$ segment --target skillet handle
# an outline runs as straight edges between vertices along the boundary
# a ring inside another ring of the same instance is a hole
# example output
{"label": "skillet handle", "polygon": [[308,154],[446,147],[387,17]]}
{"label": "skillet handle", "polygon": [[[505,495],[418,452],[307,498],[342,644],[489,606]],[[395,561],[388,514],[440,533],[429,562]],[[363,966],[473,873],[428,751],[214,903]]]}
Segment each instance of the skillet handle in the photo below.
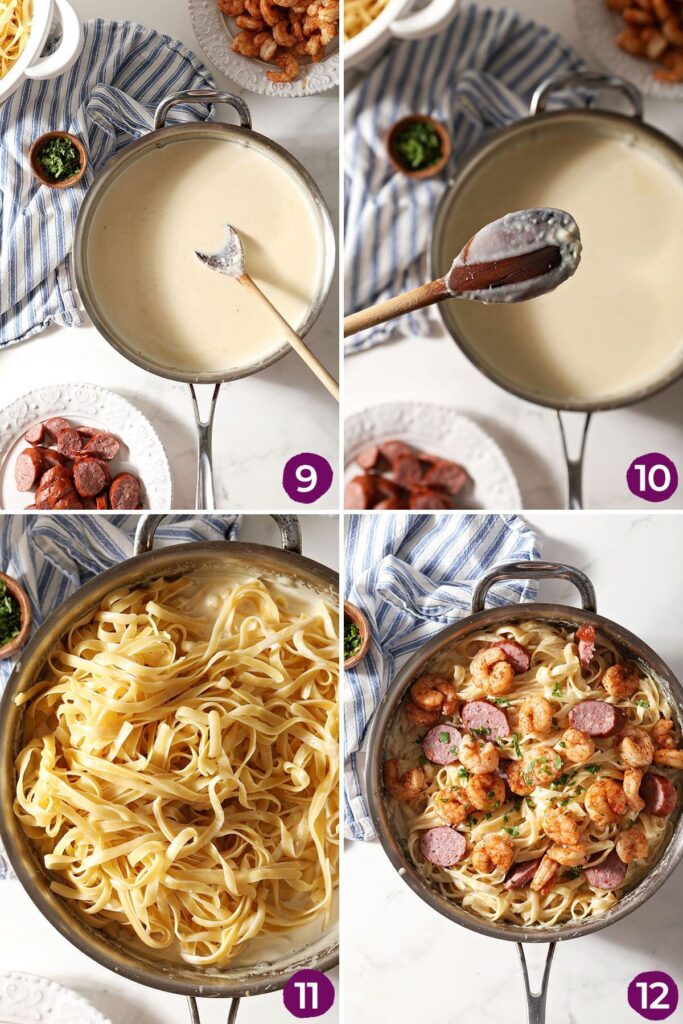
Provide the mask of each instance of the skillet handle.
{"label": "skillet handle", "polygon": [[232,106],[238,113],[241,127],[250,129],[252,125],[251,116],[249,108],[242,98],[232,93],[212,90],[189,90],[167,95],[156,108],[154,118],[154,131],[158,130],[165,126],[166,118],[170,110],[176,105],[196,103],[202,105],[206,105],[214,103],[223,103]]}
{"label": "skillet handle", "polygon": [[[187,996],[188,1000],[191,1024],[201,1024],[201,1021],[195,996]],[[235,1024],[240,1003],[240,997],[232,997],[228,1014],[227,1024]]]}
{"label": "skillet handle", "polygon": [[[134,543],[134,555],[139,555],[152,550],[156,532],[162,521],[166,518],[166,514],[149,513],[139,517]],[[271,517],[279,527],[281,535],[281,542],[283,550],[298,554],[302,553],[302,543],[300,522],[296,515],[277,515],[273,514]]]}
{"label": "skillet handle", "polygon": [[548,947],[540,991],[536,992],[532,991],[528,971],[523,943],[516,943],[522,969],[527,1002],[528,1024],[545,1024],[546,1018],[546,1004],[549,976],[556,945],[553,941]]}
{"label": "skillet handle", "polygon": [[590,580],[580,569],[560,563],[534,560],[506,563],[494,566],[479,580],[473,594],[471,612],[475,613],[484,611],[487,593],[494,584],[512,579],[551,578],[563,579],[572,583],[579,592],[583,609],[596,612],[596,593]]}
{"label": "skillet handle", "polygon": [[577,71],[549,79],[541,83],[533,95],[530,106],[531,117],[545,111],[547,101],[554,92],[573,86],[586,88],[605,89],[621,93],[627,100],[633,109],[631,116],[636,120],[643,120],[643,96],[639,89],[632,83],[620,77],[591,71]]}
{"label": "skillet handle", "polygon": [[572,510],[583,510],[583,493],[582,489],[583,471],[583,462],[585,454],[587,437],[591,419],[591,413],[556,410],[558,419],[563,450],[567,472],[567,507]]}

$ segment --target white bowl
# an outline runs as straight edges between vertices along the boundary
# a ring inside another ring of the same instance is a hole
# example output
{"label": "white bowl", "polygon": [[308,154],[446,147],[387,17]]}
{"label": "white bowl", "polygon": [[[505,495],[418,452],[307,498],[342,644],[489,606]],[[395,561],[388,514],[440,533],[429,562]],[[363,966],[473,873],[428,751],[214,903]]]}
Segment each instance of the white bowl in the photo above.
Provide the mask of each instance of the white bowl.
{"label": "white bowl", "polygon": [[344,43],[343,56],[345,69],[367,66],[369,57],[376,56],[394,37],[409,40],[425,38],[434,34],[447,25],[454,15],[460,0],[431,0],[427,5],[412,13],[408,13],[415,0],[390,0],[383,11],[361,32]]}
{"label": "white bowl", "polygon": [[[33,0],[33,18],[28,40],[23,52],[7,74],[0,81],[0,103],[6,99],[28,79],[46,79],[58,77],[72,66],[80,54],[83,43],[83,33],[80,19],[68,0]],[[55,14],[61,23],[62,38],[55,51],[45,57],[41,56],[49,36]]]}

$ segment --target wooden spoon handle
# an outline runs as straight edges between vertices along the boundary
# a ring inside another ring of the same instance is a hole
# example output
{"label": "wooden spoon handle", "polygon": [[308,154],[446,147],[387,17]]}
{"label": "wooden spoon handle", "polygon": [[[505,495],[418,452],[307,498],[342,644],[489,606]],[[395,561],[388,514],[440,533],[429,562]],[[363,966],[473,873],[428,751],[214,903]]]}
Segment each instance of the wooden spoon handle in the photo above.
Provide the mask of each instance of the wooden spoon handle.
{"label": "wooden spoon handle", "polygon": [[426,306],[449,297],[449,293],[443,280],[439,279],[355,313],[346,316],[344,320],[344,338],[376,325]]}
{"label": "wooden spoon handle", "polygon": [[268,308],[273,316],[277,319],[286,336],[287,340],[291,346],[304,361],[333,397],[339,402],[339,386],[337,382],[329,373],[291,327],[272,303],[248,274],[244,274],[238,278],[240,283],[258,297],[262,304]]}

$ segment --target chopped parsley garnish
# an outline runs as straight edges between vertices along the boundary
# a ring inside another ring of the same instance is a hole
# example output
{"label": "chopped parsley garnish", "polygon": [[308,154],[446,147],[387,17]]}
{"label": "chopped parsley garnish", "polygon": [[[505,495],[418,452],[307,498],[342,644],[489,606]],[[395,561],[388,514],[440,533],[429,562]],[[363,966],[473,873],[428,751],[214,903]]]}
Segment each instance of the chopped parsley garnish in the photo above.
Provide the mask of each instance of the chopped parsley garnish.
{"label": "chopped parsley garnish", "polygon": [[592,774],[596,774],[600,771],[601,767],[600,765],[593,764],[591,765],[585,765],[583,766],[585,770]]}
{"label": "chopped parsley garnish", "polygon": [[636,705],[641,708],[645,709],[649,709],[650,708],[650,704],[648,700],[644,699],[641,699],[636,701]]}
{"label": "chopped parsley garnish", "polygon": [[471,738],[476,739],[481,737],[483,738],[487,738],[490,731],[488,727],[483,727],[479,728],[472,728],[469,730]]}
{"label": "chopped parsley garnish", "polygon": [[360,631],[356,623],[349,619],[345,619],[344,628],[344,660],[347,661],[353,657],[358,651],[361,645],[361,638]]}
{"label": "chopped parsley garnish", "polygon": [[526,802],[528,807],[533,811],[536,807],[536,803],[530,798],[532,797],[526,797]]}
{"label": "chopped parsley garnish", "polygon": [[450,735],[447,731],[443,731],[439,733],[439,741],[443,743],[448,743],[451,739]]}
{"label": "chopped parsley garnish", "polygon": [[581,874],[583,869],[579,866],[570,868],[565,871],[564,876],[566,879],[573,880],[577,879]]}
{"label": "chopped parsley garnish", "polygon": [[488,696],[487,701],[501,708],[507,708],[511,706],[511,701],[507,699],[502,697]]}
{"label": "chopped parsley garnish", "polygon": [[4,581],[0,581],[0,646],[4,646],[14,640],[21,630],[21,613],[19,604],[12,594],[8,590]]}
{"label": "chopped parsley garnish", "polygon": [[558,698],[562,697],[561,696],[560,684],[558,680],[555,684],[552,691],[552,696]]}
{"label": "chopped parsley garnish", "polygon": [[410,121],[398,132],[394,145],[396,155],[404,168],[414,171],[427,168],[438,162],[443,153],[441,137],[434,126],[427,121]]}
{"label": "chopped parsley garnish", "polygon": [[517,838],[519,835],[519,827],[515,826],[504,827],[504,831],[513,838]]}
{"label": "chopped parsley garnish", "polygon": [[469,780],[470,776],[470,771],[464,767],[459,768],[459,777],[465,780]]}
{"label": "chopped parsley garnish", "polygon": [[521,758],[521,750],[519,742],[519,735],[516,731],[515,733],[513,733],[511,738],[514,750],[516,755]]}
{"label": "chopped parsley garnish", "polygon": [[58,137],[49,140],[41,147],[37,155],[37,161],[43,169],[47,178],[54,182],[63,182],[75,176],[81,170],[81,159],[77,148],[70,139],[63,137]]}
{"label": "chopped parsley garnish", "polygon": [[428,761],[426,757],[427,756],[422,755],[419,760],[419,764],[423,767],[427,765]]}
{"label": "chopped parsley garnish", "polygon": [[566,748],[566,744],[565,741],[561,741],[558,743],[558,747],[563,749]]}

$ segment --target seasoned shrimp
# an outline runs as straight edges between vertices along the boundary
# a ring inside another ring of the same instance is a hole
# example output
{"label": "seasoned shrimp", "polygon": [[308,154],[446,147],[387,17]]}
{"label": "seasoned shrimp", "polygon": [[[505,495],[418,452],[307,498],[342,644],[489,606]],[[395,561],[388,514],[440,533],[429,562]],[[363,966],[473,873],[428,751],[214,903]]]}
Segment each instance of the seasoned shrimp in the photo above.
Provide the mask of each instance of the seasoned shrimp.
{"label": "seasoned shrimp", "polygon": [[624,791],[629,808],[637,813],[641,811],[645,805],[644,800],[640,797],[639,792],[643,777],[643,771],[635,768],[629,768],[624,772],[623,785]]}
{"label": "seasoned shrimp", "polygon": [[252,17],[248,15],[240,15],[235,20],[237,26],[242,29],[245,29],[256,32],[262,32],[265,27],[265,22],[261,19]]}
{"label": "seasoned shrimp", "polygon": [[592,738],[579,730],[572,728],[567,728],[563,734],[561,741],[564,745],[561,750],[561,755],[573,764],[580,764],[585,762],[591,757],[595,750],[595,744]]}
{"label": "seasoned shrimp", "polygon": [[505,802],[506,790],[504,780],[496,775],[489,773],[472,775],[468,782],[466,790],[469,800],[476,809],[488,811],[498,808]]}
{"label": "seasoned shrimp", "polygon": [[458,750],[458,757],[462,765],[473,774],[491,773],[497,771],[499,764],[499,751],[492,742],[484,742],[468,734],[463,739]]}
{"label": "seasoned shrimp", "polygon": [[652,728],[650,735],[653,742],[658,749],[673,749],[676,745],[676,740],[674,734],[674,725],[673,721],[662,718],[656,722]]}
{"label": "seasoned shrimp", "polygon": [[564,771],[564,763],[559,753],[550,748],[539,746],[531,751],[525,756],[523,766],[523,775],[526,782],[533,782],[537,786],[548,786]]}
{"label": "seasoned shrimp", "polygon": [[626,795],[622,786],[613,779],[599,779],[588,788],[585,795],[585,804],[586,810],[592,820],[597,824],[601,826],[617,822],[626,810]]}
{"label": "seasoned shrimp", "polygon": [[622,761],[631,768],[645,768],[651,764],[654,756],[654,746],[648,734],[640,728],[631,728],[619,743],[619,750]]}
{"label": "seasoned shrimp", "polygon": [[663,749],[655,751],[654,756],[654,763],[659,766],[675,769],[683,770],[683,749]]}
{"label": "seasoned shrimp", "polygon": [[520,796],[528,796],[535,790],[535,782],[532,776],[525,777],[524,770],[524,764],[520,761],[514,761],[507,764],[505,772],[506,777],[509,787],[514,794]]}
{"label": "seasoned shrimp", "polygon": [[484,874],[491,874],[499,867],[505,874],[512,865],[514,854],[514,844],[507,836],[495,835],[490,835],[477,844],[472,854],[472,863],[476,870]]}
{"label": "seasoned shrimp", "polygon": [[272,29],[273,38],[279,46],[290,47],[294,45],[297,41],[296,35],[289,31],[287,23],[280,21]]}
{"label": "seasoned shrimp", "polygon": [[544,896],[550,888],[554,878],[559,868],[558,861],[545,854],[530,884],[530,888],[534,891],[541,892]]}
{"label": "seasoned shrimp", "polygon": [[549,807],[544,814],[542,823],[545,834],[556,843],[565,846],[573,847],[579,844],[581,831],[578,822],[567,813],[555,807]]}
{"label": "seasoned shrimp", "polygon": [[554,844],[547,851],[547,855],[563,866],[570,867],[576,867],[585,864],[588,859],[589,854],[586,846],[580,843],[573,845]]}
{"label": "seasoned shrimp", "polygon": [[283,14],[282,10],[278,9],[278,5],[269,0],[260,0],[260,16],[271,28],[283,18]]}
{"label": "seasoned shrimp", "polygon": [[413,767],[399,776],[398,772],[399,758],[393,758],[386,761],[383,767],[384,783],[392,797],[403,802],[409,802],[417,798],[427,788],[427,777],[422,767]]}
{"label": "seasoned shrimp", "polygon": [[457,693],[454,686],[447,679],[430,675],[423,675],[413,683],[410,689],[410,698],[415,705],[426,710],[440,709],[445,716],[453,715],[457,706]]}
{"label": "seasoned shrimp", "polygon": [[236,52],[248,57],[256,57],[259,51],[258,47],[254,45],[254,33],[243,29],[239,34],[234,37],[232,44],[232,49]]}
{"label": "seasoned shrimp", "polygon": [[277,45],[270,32],[266,31],[256,34],[255,41],[260,47],[260,56],[263,61],[270,62],[277,51]]}
{"label": "seasoned shrimp", "polygon": [[464,790],[456,787],[450,787],[439,791],[434,797],[434,808],[439,816],[450,825],[456,827],[464,823],[472,809],[471,805]]}
{"label": "seasoned shrimp", "polygon": [[505,652],[499,647],[491,646],[478,651],[470,665],[470,670],[476,682],[484,688],[486,692],[492,695],[501,695],[506,693],[511,689],[514,678],[514,670],[512,664],[506,660]]}
{"label": "seasoned shrimp", "polygon": [[519,723],[520,731],[525,735],[534,733],[541,736],[547,735],[552,730],[553,708],[551,704],[546,698],[537,696],[528,696],[522,703],[519,716]]}
{"label": "seasoned shrimp", "polygon": [[439,721],[440,715],[440,711],[438,708],[430,710],[418,707],[409,699],[405,704],[405,712],[407,717],[414,725],[431,727]]}
{"label": "seasoned shrimp", "polygon": [[629,698],[638,690],[640,683],[637,667],[631,663],[618,663],[606,669],[600,681],[605,690],[613,697],[617,699]]}
{"label": "seasoned shrimp", "polygon": [[219,7],[222,13],[230,17],[235,17],[242,14],[245,9],[245,5],[242,0],[219,0]]}
{"label": "seasoned shrimp", "polygon": [[647,858],[649,851],[649,844],[644,832],[640,827],[632,827],[623,831],[618,835],[615,845],[617,854],[622,862],[629,864],[634,860]]}

